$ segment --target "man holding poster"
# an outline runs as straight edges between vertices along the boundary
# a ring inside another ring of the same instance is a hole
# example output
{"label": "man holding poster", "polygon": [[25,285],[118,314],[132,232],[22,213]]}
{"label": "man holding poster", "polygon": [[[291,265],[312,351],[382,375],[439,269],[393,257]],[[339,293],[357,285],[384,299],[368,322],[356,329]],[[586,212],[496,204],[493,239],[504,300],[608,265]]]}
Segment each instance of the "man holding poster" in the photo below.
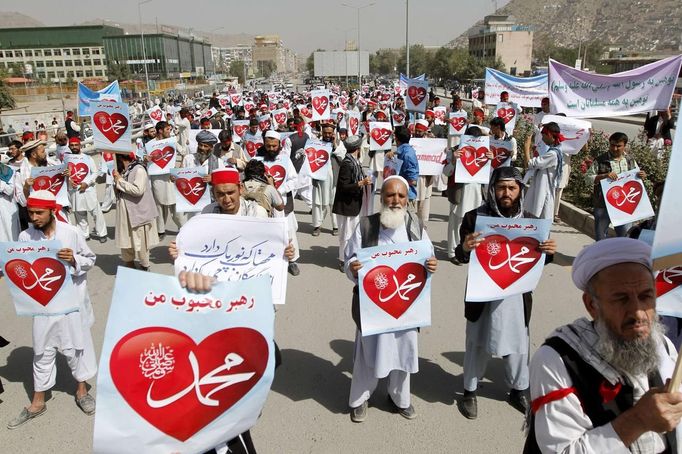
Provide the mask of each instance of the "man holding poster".
{"label": "man holding poster", "polygon": [[[505,380],[510,389],[508,401],[515,408],[524,413],[529,408],[528,393],[529,382],[528,363],[529,337],[528,326],[532,304],[532,292],[527,292],[485,302],[471,302],[465,300],[466,340],[464,363],[464,394],[459,404],[461,413],[468,419],[477,419],[477,390],[479,377],[483,376],[488,362],[492,355],[503,358],[505,365]],[[467,257],[487,240],[475,229],[478,216],[522,220],[535,217],[524,210],[523,182],[520,172],[514,167],[499,167],[492,173],[489,184],[487,201],[480,207],[467,213],[460,229],[461,242],[458,247],[459,254]],[[507,262],[511,271],[503,279],[521,279],[519,271],[529,272],[526,267],[520,269],[529,259],[525,254],[536,253],[535,261],[541,260],[541,254],[553,255],[557,247],[553,239],[538,242],[536,251],[531,251],[524,243],[516,254],[511,255],[512,241],[507,243]],[[489,255],[504,253],[499,247],[499,243],[487,242],[484,246]],[[498,286],[506,288],[511,282],[502,283],[494,279]]]}
{"label": "man holding poster", "polygon": [[[418,349],[416,328],[373,335],[363,336],[360,322],[359,291],[357,285],[353,289],[352,315],[357,327],[356,333],[353,372],[349,398],[350,414],[352,422],[363,422],[366,418],[369,398],[375,389],[380,378],[388,377],[389,400],[395,411],[407,419],[415,419],[416,412],[410,401],[410,374],[418,372]],[[357,259],[357,254],[360,249],[376,246],[397,243],[404,243],[423,240],[430,242],[427,234],[414,214],[407,210],[409,185],[401,176],[391,176],[384,180],[381,191],[382,206],[380,212],[368,217],[364,217],[347,244],[345,252],[346,263],[345,267],[347,275],[356,285],[358,281],[358,272],[364,265]],[[427,273],[435,273],[438,261],[432,256],[424,263]]]}
{"label": "man holding poster", "polygon": [[[56,197],[46,189],[33,192],[27,199],[27,207],[31,226],[19,235],[19,242],[35,242],[54,240],[61,242],[62,249],[58,251],[57,258],[69,264],[68,271],[71,275],[72,285],[77,289],[78,310],[63,315],[33,316],[33,367],[34,393],[31,405],[21,411],[20,415],[8,424],[8,429],[14,429],[46,412],[45,393],[55,385],[56,377],[56,355],[58,350],[64,355],[75,379],[78,383],[75,396],[77,405],[85,414],[92,415],[95,411],[95,399],[88,393],[86,381],[94,377],[97,370],[96,355],[90,331],[94,318],[87,287],[86,273],[94,265],[96,256],[88,247],[78,228],[59,221],[55,218]],[[37,279],[29,291],[51,293],[58,275],[52,275],[53,270],[40,265],[37,260],[26,266]],[[42,276],[38,277],[35,273],[41,267]],[[35,290],[36,284],[40,286],[41,290]]]}

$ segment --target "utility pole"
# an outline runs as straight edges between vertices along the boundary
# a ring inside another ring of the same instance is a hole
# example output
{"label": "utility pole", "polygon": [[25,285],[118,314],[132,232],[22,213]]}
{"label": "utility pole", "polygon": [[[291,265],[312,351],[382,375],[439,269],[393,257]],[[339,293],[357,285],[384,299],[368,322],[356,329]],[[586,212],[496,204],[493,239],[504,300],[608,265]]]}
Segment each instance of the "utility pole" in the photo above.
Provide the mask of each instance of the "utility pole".
{"label": "utility pole", "polygon": [[406,0],[406,29],[405,33],[406,39],[406,77],[409,78],[410,76],[410,61],[409,32],[409,0]]}

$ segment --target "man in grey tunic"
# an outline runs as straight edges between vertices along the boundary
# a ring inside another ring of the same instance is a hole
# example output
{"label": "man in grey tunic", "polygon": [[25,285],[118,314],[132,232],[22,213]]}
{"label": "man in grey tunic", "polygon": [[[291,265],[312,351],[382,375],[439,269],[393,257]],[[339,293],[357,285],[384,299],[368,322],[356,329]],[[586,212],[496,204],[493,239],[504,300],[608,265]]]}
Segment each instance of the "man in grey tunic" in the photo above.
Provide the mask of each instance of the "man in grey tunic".
{"label": "man in grey tunic", "polygon": [[[415,419],[416,412],[410,402],[410,374],[418,372],[417,328],[362,337],[360,322],[358,289],[356,285],[353,291],[352,315],[357,327],[356,333],[353,372],[349,400],[352,422],[363,422],[366,418],[369,398],[375,389],[380,378],[388,377],[389,400],[395,411],[408,419]],[[384,180],[381,192],[382,207],[380,212],[370,216],[361,218],[360,224],[346,245],[345,254],[346,261],[345,270],[349,278],[356,284],[359,269],[363,266],[357,259],[356,254],[359,249],[373,246],[422,240],[430,240],[415,214],[407,211],[408,195],[408,182],[401,177],[392,176]],[[426,261],[425,266],[429,273],[435,273],[438,261],[433,256]]]}
{"label": "man in grey tunic", "polygon": [[[528,365],[529,337],[528,326],[532,304],[532,294],[529,292],[486,303],[471,303],[465,301],[466,333],[466,344],[463,368],[464,394],[460,404],[461,413],[469,419],[475,419],[477,415],[477,405],[476,392],[479,379],[484,375],[487,364],[491,356],[503,357],[505,367],[505,378],[510,390],[508,401],[515,408],[525,413],[529,405],[528,399],[529,377]],[[523,186],[521,173],[515,167],[499,167],[492,173],[488,189],[487,202],[478,208],[466,213],[460,229],[461,242],[458,246],[458,253],[468,256],[483,240],[479,232],[475,232],[477,215],[494,217],[515,218],[535,218],[523,209]],[[546,261],[550,260],[556,249],[555,240],[549,239],[539,245],[540,250],[548,255]]]}

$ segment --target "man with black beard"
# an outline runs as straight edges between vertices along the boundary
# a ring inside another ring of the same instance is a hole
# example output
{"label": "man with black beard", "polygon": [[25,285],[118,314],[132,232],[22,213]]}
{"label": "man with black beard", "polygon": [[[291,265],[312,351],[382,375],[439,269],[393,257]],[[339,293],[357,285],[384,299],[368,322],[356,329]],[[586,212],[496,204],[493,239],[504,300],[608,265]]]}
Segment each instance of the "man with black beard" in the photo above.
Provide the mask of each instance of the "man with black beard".
{"label": "man with black beard", "polygon": [[549,452],[648,453],[677,452],[680,445],[678,426],[682,415],[682,395],[679,391],[669,392],[662,386],[674,370],[677,353],[674,346],[666,337],[656,314],[656,293],[651,260],[651,248],[644,242],[628,238],[610,238],[593,244],[580,251],[573,264],[572,279],[576,286],[583,291],[583,303],[592,320],[581,318],[554,331],[532,358],[530,374],[532,409],[525,452]]}

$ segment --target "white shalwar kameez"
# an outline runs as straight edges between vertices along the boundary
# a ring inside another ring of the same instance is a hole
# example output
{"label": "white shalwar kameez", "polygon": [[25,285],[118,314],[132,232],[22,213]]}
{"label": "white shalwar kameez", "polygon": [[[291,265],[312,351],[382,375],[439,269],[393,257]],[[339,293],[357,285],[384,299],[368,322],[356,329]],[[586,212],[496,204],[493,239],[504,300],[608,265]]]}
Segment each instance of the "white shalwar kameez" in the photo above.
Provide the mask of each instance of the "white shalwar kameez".
{"label": "white shalwar kameez", "polygon": [[20,232],[20,227],[18,209],[14,199],[14,179],[17,173],[13,168],[5,169],[13,172],[7,183],[0,178],[0,212],[3,216],[0,216],[0,241],[7,242],[12,241],[16,241]]}
{"label": "white shalwar kameez", "polygon": [[529,385],[528,354],[529,350],[529,336],[528,329],[525,325],[524,307],[522,295],[515,295],[504,299],[485,303],[468,303],[486,305],[477,322],[466,321],[466,342],[464,362],[464,390],[473,391],[477,389],[479,379],[483,377],[489,359],[494,356],[503,358],[505,369],[505,378],[507,386],[512,389],[521,390],[527,389]]}
{"label": "white shalwar kameez", "polygon": [[[286,206],[288,199],[287,193],[296,190],[299,179],[295,168],[291,160],[287,160],[288,166],[287,164],[286,178],[277,189],[282,197],[283,202]],[[292,262],[295,262],[300,256],[299,247],[296,233],[298,228],[298,224],[293,209],[290,213],[286,214],[282,211],[273,210],[273,217],[286,217],[288,222],[289,238],[295,250],[295,255]],[[266,165],[270,164],[271,166],[272,161],[267,161]]]}
{"label": "white shalwar kameez", "polygon": [[78,291],[79,310],[65,315],[33,316],[33,339],[34,357],[33,362],[34,388],[36,392],[46,391],[54,386],[56,378],[56,354],[58,350],[64,355],[75,379],[79,382],[84,382],[94,377],[97,371],[97,362],[90,329],[94,322],[94,316],[88,291],[86,273],[94,265],[96,257],[87,245],[78,228],[56,220],[56,228],[53,236],[48,238],[43,232],[31,226],[19,234],[19,241],[34,241],[57,240],[61,242],[62,248],[69,248],[73,250],[76,267],[69,267],[73,284]]}
{"label": "white shalwar kameez", "polygon": [[107,237],[107,229],[105,219],[97,197],[96,183],[97,173],[97,168],[93,159],[89,155],[83,155],[84,160],[90,169],[90,173],[81,181],[89,187],[82,193],[78,187],[73,188],[68,181],[68,188],[69,198],[76,223],[79,229],[87,240],[90,236],[90,231],[87,216],[89,212],[95,223],[95,232],[98,238]]}
{"label": "white shalwar kameez", "polygon": [[[356,331],[353,369],[349,400],[349,406],[353,408],[358,407],[368,400],[378,384],[379,379],[389,377],[388,392],[394,403],[400,408],[408,408],[410,404],[410,374],[418,372],[418,333],[416,328],[393,332],[367,336],[362,336],[360,330]],[[357,260],[356,255],[362,244],[359,225],[346,245],[345,255],[346,259],[345,270],[348,277],[357,285],[357,279],[353,277],[349,266],[352,262]],[[378,245],[404,243],[409,241],[405,225],[395,229],[388,229],[380,227]],[[422,240],[430,241],[426,231],[422,229]]]}
{"label": "white shalwar kameez", "polygon": [[552,147],[548,151],[541,155],[533,158],[529,161],[527,173],[524,178],[524,182],[530,181],[530,186],[525,193],[524,210],[541,219],[548,219],[553,220],[557,182],[558,164],[558,157],[557,153],[561,153],[560,148]]}
{"label": "white shalwar kameez", "polygon": [[157,230],[160,235],[165,234],[166,230],[166,225],[170,215],[179,230],[186,221],[186,217],[184,213],[177,212],[175,204],[176,203],[174,189],[174,185],[170,180],[170,174],[149,176],[151,182],[152,192],[159,214],[157,218]]}
{"label": "white shalwar kameez", "polygon": [[[338,229],[337,218],[336,214],[332,213],[332,207],[335,195],[337,183],[333,174],[331,162],[327,168],[327,178],[323,180],[312,179],[312,224],[313,228],[319,228],[328,214],[331,218],[332,229]],[[332,153],[330,159],[337,159],[341,162],[345,156],[345,147],[340,150],[338,146]]]}

